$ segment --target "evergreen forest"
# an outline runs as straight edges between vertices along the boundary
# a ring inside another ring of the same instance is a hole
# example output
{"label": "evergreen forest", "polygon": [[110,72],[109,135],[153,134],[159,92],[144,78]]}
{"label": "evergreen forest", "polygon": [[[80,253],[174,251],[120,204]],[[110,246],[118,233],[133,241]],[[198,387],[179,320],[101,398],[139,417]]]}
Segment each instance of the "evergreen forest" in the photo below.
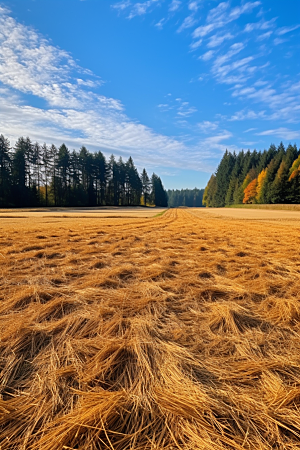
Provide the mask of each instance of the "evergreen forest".
{"label": "evergreen forest", "polygon": [[202,207],[203,205],[202,203],[203,199],[204,189],[200,189],[194,188],[195,189],[167,190],[168,198],[168,207],[177,207],[181,206],[192,207]]}
{"label": "evergreen forest", "polygon": [[203,197],[203,205],[210,207],[222,207],[237,204],[248,204],[252,203],[265,204],[286,204],[284,203],[296,204],[300,204],[300,150],[298,150],[296,145],[289,145],[286,149],[281,142],[278,147],[272,144],[269,149],[262,152],[252,151],[248,150],[247,152],[242,151],[237,154],[226,151],[217,169],[216,173],[212,175],[205,189]]}
{"label": "evergreen forest", "polygon": [[113,155],[107,160],[101,151],[94,153],[89,152],[84,146],[78,151],[70,151],[64,143],[58,148],[54,145],[48,146],[44,144],[34,143],[28,138],[19,138],[12,149],[9,141],[1,134],[0,139],[0,207],[79,206],[124,206],[153,205],[166,207],[168,203],[167,193],[164,188],[160,177],[154,173],[150,179],[145,169],[139,174],[131,157],[125,163],[120,156],[117,161]]}

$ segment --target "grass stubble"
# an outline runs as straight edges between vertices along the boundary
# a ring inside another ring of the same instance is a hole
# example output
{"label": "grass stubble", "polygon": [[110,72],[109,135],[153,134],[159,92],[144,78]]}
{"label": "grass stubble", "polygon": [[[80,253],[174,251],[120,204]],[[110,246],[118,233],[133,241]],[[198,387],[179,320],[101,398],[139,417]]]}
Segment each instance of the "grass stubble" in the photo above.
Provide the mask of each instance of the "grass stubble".
{"label": "grass stubble", "polygon": [[168,211],[159,217],[132,219],[68,219],[1,222],[0,251],[0,373],[1,377],[0,406],[0,450],[52,450],[73,449],[148,450],[300,449],[300,374],[299,225],[291,226],[201,216],[201,212],[183,209]]}

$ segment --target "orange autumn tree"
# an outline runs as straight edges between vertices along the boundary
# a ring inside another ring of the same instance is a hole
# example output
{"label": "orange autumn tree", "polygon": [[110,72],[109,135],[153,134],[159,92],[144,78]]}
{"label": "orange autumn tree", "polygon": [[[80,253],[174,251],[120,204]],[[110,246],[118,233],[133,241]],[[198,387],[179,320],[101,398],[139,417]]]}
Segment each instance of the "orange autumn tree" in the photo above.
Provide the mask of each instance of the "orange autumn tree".
{"label": "orange autumn tree", "polygon": [[249,203],[256,203],[257,189],[257,178],[255,178],[255,179],[251,181],[245,189],[244,192],[244,197],[243,202],[244,204]]}

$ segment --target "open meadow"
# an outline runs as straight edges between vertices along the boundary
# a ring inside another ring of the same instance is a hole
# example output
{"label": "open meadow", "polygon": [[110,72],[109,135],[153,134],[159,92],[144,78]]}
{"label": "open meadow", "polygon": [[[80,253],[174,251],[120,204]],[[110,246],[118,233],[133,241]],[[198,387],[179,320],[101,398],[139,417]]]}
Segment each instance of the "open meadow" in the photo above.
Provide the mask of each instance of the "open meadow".
{"label": "open meadow", "polygon": [[276,211],[277,216],[259,216],[263,211],[227,209],[228,213],[202,209],[170,209],[166,211],[141,208],[141,210],[108,210],[104,213],[84,211],[2,211],[0,215],[0,450],[7,450],[130,450],[271,450],[294,450],[300,447],[300,211]]}

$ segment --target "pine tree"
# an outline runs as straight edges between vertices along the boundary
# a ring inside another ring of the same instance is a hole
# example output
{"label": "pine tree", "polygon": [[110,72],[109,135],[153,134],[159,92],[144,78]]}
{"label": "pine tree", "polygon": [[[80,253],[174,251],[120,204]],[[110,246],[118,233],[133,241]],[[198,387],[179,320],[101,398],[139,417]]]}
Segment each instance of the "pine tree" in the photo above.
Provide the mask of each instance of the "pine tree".
{"label": "pine tree", "polygon": [[45,203],[46,207],[48,206],[49,202],[49,193],[48,189],[49,185],[49,181],[51,178],[51,158],[50,151],[46,144],[47,143],[44,143],[41,150],[42,156],[41,155],[42,167],[42,177],[43,183],[45,190]]}
{"label": "pine tree", "polygon": [[58,202],[59,206],[67,206],[70,201],[70,154],[68,149],[64,143],[59,148],[57,158],[57,164],[56,162],[57,168],[57,191]]}
{"label": "pine tree", "polygon": [[8,138],[7,140],[1,133],[0,138],[0,207],[9,206],[11,199],[10,200],[11,194],[12,182],[11,171],[11,167],[10,144]]}
{"label": "pine tree", "polygon": [[215,200],[215,196],[217,189],[217,185],[216,176],[213,174],[210,178],[206,187],[204,191],[203,200],[203,205],[207,207],[215,207],[216,205]]}
{"label": "pine tree", "polygon": [[10,202],[12,180],[11,179],[11,165],[10,148],[10,144],[8,140],[1,133],[0,138],[0,205],[1,207],[5,206],[9,206]]}
{"label": "pine tree", "polygon": [[51,182],[50,189],[51,194],[52,192],[54,202],[54,206],[58,206],[58,193],[59,181],[57,165],[58,154],[58,150],[55,145],[52,144],[49,151],[49,162],[50,160],[49,168],[51,175],[52,180]]}
{"label": "pine tree", "polygon": [[145,167],[141,175],[142,188],[142,192],[144,204],[146,207],[151,188],[150,180],[147,173]]}
{"label": "pine tree", "polygon": [[157,206],[166,207],[168,206],[168,199],[167,194],[162,184],[161,178],[154,173],[153,174],[151,178],[152,190],[152,191],[151,195],[153,203]]}
{"label": "pine tree", "polygon": [[217,188],[214,197],[215,206],[220,207],[225,205],[225,200],[228,189],[229,188],[230,178],[235,162],[235,156],[226,150],[226,151],[218,167],[216,174],[216,184]]}
{"label": "pine tree", "polygon": [[103,206],[105,204],[106,190],[107,181],[109,176],[109,169],[104,156],[100,150],[94,154],[94,165],[96,184],[96,189],[97,205]]}
{"label": "pine tree", "polygon": [[12,160],[12,193],[15,205],[18,206],[30,206],[30,192],[27,186],[27,180],[29,185],[30,186],[29,164],[26,158],[28,156],[27,149],[27,144],[25,139],[21,136],[16,143]]}

